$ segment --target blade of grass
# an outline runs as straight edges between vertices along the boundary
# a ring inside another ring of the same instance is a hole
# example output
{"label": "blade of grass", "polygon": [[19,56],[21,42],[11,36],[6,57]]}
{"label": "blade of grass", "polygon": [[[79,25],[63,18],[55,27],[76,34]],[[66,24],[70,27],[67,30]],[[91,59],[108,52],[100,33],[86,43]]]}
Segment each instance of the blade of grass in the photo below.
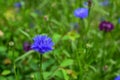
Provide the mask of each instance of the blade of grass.
{"label": "blade of grass", "polygon": [[16,62],[27,57],[29,55],[35,52],[32,50],[24,54],[16,59],[15,58],[15,62]]}

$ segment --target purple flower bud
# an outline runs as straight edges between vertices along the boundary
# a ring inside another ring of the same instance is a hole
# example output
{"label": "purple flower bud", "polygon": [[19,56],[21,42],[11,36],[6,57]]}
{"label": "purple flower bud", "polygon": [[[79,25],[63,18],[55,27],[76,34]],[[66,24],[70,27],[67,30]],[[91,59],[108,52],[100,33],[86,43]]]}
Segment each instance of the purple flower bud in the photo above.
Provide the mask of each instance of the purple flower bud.
{"label": "purple flower bud", "polygon": [[99,29],[104,31],[107,32],[108,32],[114,29],[114,25],[110,22],[106,21],[102,21],[99,25]]}
{"label": "purple flower bud", "polygon": [[28,42],[24,42],[23,47],[24,51],[26,51],[26,52],[30,50],[31,50],[31,44]]}
{"label": "purple flower bud", "polygon": [[88,11],[89,13],[88,8],[79,8],[75,10],[74,13],[75,16],[82,19],[88,17]]}

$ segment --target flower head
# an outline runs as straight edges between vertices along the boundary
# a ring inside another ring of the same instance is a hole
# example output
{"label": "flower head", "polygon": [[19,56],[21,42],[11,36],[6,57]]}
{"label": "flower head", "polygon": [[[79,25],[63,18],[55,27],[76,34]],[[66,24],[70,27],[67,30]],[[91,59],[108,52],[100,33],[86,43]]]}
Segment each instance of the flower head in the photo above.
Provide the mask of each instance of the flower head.
{"label": "flower head", "polygon": [[116,76],[114,80],[120,80],[120,76],[117,76],[117,78]]}
{"label": "flower head", "polygon": [[24,42],[23,47],[24,51],[26,51],[26,52],[30,50],[31,50],[31,44],[28,42]]}
{"label": "flower head", "polygon": [[113,30],[114,26],[111,22],[106,21],[102,21],[99,25],[99,29],[105,31],[105,32],[109,32],[109,31]]}
{"label": "flower head", "polygon": [[22,6],[20,2],[16,2],[14,5],[14,7],[19,8],[23,7]]}
{"label": "flower head", "polygon": [[87,17],[88,15],[88,8],[79,8],[75,10],[74,13],[75,16],[82,19]]}
{"label": "flower head", "polygon": [[84,2],[83,5],[84,7],[88,7],[88,2]]}
{"label": "flower head", "polygon": [[110,2],[109,0],[105,0],[102,2],[100,2],[100,5],[103,6],[108,6]]}
{"label": "flower head", "polygon": [[51,38],[50,38],[46,35],[38,35],[33,38],[34,42],[31,47],[32,49],[42,54],[46,52],[50,52],[49,51],[53,50],[54,43],[53,43]]}

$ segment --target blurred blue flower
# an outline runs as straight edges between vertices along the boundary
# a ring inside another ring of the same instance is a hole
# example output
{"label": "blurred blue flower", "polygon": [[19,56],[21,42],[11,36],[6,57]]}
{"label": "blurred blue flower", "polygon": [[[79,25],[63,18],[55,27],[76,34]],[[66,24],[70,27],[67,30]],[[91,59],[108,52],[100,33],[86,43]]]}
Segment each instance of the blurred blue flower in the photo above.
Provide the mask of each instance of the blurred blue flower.
{"label": "blurred blue flower", "polygon": [[[102,2],[97,3],[102,6],[108,6],[110,4],[109,0],[105,0]],[[83,5],[83,6],[88,7],[88,6],[90,3],[88,5],[88,2],[84,2]]]}
{"label": "blurred blue flower", "polygon": [[79,8],[75,10],[74,13],[75,16],[82,19],[88,17],[88,8]]}
{"label": "blurred blue flower", "polygon": [[79,33],[79,29],[80,27],[78,23],[70,23],[71,29],[72,30],[78,31]]}
{"label": "blurred blue flower", "polygon": [[33,38],[34,42],[31,47],[32,49],[42,54],[46,52],[50,52],[49,51],[53,50],[54,43],[53,43],[51,38],[50,38],[46,35],[38,35]]}
{"label": "blurred blue flower", "polygon": [[109,0],[103,0],[105,1],[101,2],[100,3],[101,6],[105,6],[109,5]]}
{"label": "blurred blue flower", "polygon": [[22,6],[20,2],[16,2],[14,5],[14,7],[19,8],[23,7]]}
{"label": "blurred blue flower", "polygon": [[78,29],[79,28],[79,24],[78,23],[74,23],[73,25],[73,29]]}
{"label": "blurred blue flower", "polygon": [[42,16],[43,14],[43,12],[39,10],[34,10],[34,11],[37,15]]}
{"label": "blurred blue flower", "polygon": [[102,21],[105,21],[105,17],[102,17],[98,20]]}
{"label": "blurred blue flower", "polygon": [[118,22],[120,25],[120,19],[119,17]]}
{"label": "blurred blue flower", "polygon": [[120,80],[120,76],[117,76],[117,78],[116,76],[114,80]]}
{"label": "blurred blue flower", "polygon": [[83,6],[88,7],[88,2],[84,2],[83,5]]}
{"label": "blurred blue flower", "polygon": [[28,42],[24,42],[23,47],[24,51],[26,51],[26,52],[30,50],[31,50],[31,44]]}
{"label": "blurred blue flower", "polygon": [[29,23],[30,28],[34,28],[35,26],[36,25],[32,22]]}

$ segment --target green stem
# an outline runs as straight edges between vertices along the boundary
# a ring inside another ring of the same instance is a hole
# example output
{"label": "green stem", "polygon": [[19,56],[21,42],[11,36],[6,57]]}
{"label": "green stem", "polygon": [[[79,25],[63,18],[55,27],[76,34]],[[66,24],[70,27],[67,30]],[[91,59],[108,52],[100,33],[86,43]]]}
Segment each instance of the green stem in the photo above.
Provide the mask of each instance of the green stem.
{"label": "green stem", "polygon": [[39,80],[44,80],[42,70],[42,54],[40,54],[40,77],[41,79]]}
{"label": "green stem", "polygon": [[76,65],[78,72],[79,70],[78,79],[82,78],[81,77],[81,72],[82,68],[81,70],[80,60],[79,51],[78,53],[76,45],[72,40],[71,44],[72,48],[72,52],[75,52],[75,61],[77,64]]}
{"label": "green stem", "polygon": [[18,80],[19,80],[17,74],[15,62],[14,62],[13,66],[14,64],[13,68],[14,66],[14,71],[15,79]]}
{"label": "green stem", "polygon": [[76,52],[76,61],[78,64],[79,75],[78,76],[79,80],[81,77],[81,69],[82,71],[80,63],[80,57],[78,52]]}
{"label": "green stem", "polygon": [[104,75],[105,77],[104,72],[103,68],[105,64],[106,54],[105,55],[106,51],[105,53],[106,49],[105,51],[106,47],[105,45],[106,41],[106,32],[104,32],[103,35],[103,42],[104,40],[103,51],[105,52],[102,53],[101,62],[101,78],[104,79]]}
{"label": "green stem", "polygon": [[12,58],[14,72],[15,80],[19,80],[17,74],[15,61],[15,54],[14,53],[15,49],[13,45],[12,47],[13,53],[12,54],[13,60]]}

